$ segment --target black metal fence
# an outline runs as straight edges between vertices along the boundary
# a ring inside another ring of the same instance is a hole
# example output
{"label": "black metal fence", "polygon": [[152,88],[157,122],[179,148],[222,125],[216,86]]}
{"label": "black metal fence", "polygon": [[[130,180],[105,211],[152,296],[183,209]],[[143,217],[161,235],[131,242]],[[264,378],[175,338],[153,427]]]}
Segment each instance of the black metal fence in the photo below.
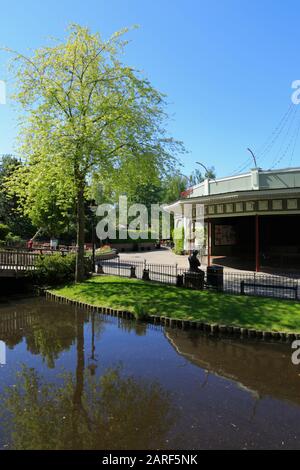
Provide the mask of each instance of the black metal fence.
{"label": "black metal fence", "polygon": [[277,298],[299,300],[300,292],[300,279],[295,275],[282,274],[272,275],[261,273],[249,273],[225,271],[224,274],[224,291],[230,293],[246,295],[251,295],[267,297],[273,297]]}
{"label": "black metal fence", "polygon": [[230,271],[205,272],[204,283],[198,282],[198,274],[187,273],[187,269],[172,265],[154,264],[146,262],[116,258],[111,260],[104,260],[99,263],[97,269],[98,273],[129,277],[154,281],[162,283],[186,287],[210,289],[235,294],[260,296],[295,300],[299,300],[300,294],[300,275],[282,274],[272,275],[261,273]]}

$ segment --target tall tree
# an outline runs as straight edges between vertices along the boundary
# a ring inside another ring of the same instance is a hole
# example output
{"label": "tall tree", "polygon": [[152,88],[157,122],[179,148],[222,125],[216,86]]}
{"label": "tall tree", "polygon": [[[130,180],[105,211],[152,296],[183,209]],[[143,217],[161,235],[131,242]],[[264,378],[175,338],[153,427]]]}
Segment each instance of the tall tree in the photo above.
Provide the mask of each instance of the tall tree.
{"label": "tall tree", "polygon": [[171,175],[164,179],[163,184],[163,202],[170,203],[174,202],[180,198],[180,194],[185,191],[189,184],[188,178],[183,175],[179,173],[171,174]]}
{"label": "tall tree", "polygon": [[16,170],[10,181],[10,190],[17,194],[25,212],[30,213],[30,207],[39,210],[40,201],[49,191],[57,193],[55,204],[63,211],[67,211],[76,200],[77,246],[76,280],[81,281],[84,276],[84,256],[85,198],[89,198],[89,183],[95,174],[113,173],[127,163],[133,155],[160,154],[161,164],[169,164],[173,159],[171,152],[178,149],[176,142],[166,137],[164,129],[165,114],[163,96],[151,86],[149,82],[136,71],[120,62],[119,56],[126,43],[122,38],[127,29],[113,35],[109,40],[105,41],[97,34],[92,34],[89,30],[78,25],[72,25],[66,42],[60,42],[56,45],[36,50],[32,56],[28,57],[13,51],[17,82],[16,98],[23,107],[27,115],[21,132],[22,144],[22,153],[26,158],[26,166]]}

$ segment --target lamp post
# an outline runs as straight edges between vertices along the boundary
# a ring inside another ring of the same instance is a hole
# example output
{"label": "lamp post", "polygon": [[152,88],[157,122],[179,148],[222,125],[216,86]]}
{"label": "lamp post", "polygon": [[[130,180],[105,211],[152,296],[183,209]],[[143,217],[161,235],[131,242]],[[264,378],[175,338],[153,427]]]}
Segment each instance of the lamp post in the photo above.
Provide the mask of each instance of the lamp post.
{"label": "lamp post", "polygon": [[[211,230],[212,228],[210,219],[208,219],[207,222],[207,266],[210,267],[211,265]],[[203,168],[204,168],[208,182],[208,186],[209,184],[210,179],[211,179],[216,182],[217,181],[213,178],[210,178],[209,175],[209,170],[203,163],[199,162],[194,162],[197,164]]]}
{"label": "lamp post", "polygon": [[203,168],[204,168],[205,171],[207,176],[206,176],[209,182],[210,178],[211,179],[216,182],[216,179],[212,177],[209,176],[210,171],[203,163],[196,161],[198,162],[194,162],[199,165]]}
{"label": "lamp post", "polygon": [[90,212],[91,212],[92,232],[92,260],[93,272],[95,272],[95,229],[94,216],[96,212],[97,208],[97,206],[94,200],[93,200],[89,206]]}
{"label": "lamp post", "polygon": [[257,167],[257,161],[253,151],[249,148],[247,148],[247,150],[251,155],[253,159],[255,167],[256,169]]}

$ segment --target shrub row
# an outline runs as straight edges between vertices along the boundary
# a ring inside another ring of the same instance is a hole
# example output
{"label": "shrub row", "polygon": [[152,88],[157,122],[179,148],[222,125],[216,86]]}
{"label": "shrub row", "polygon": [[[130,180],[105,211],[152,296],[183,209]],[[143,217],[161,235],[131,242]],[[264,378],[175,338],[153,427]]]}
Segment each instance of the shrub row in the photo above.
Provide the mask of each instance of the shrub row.
{"label": "shrub row", "polygon": [[[49,285],[53,286],[75,281],[76,254],[68,254],[63,256],[59,253],[56,253],[50,256],[39,256],[36,262],[36,268],[32,275],[35,282],[40,285]],[[92,267],[90,258],[85,258],[85,274],[87,278],[92,271]]]}

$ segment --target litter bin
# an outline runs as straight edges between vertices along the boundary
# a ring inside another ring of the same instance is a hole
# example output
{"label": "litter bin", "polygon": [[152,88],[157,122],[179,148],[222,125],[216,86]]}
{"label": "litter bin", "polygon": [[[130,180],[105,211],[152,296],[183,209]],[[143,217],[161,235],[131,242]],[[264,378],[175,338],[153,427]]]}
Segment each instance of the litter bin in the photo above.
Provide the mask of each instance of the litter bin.
{"label": "litter bin", "polygon": [[217,289],[218,290],[223,290],[224,269],[222,266],[213,266],[215,265],[207,267],[207,284],[212,287]]}

